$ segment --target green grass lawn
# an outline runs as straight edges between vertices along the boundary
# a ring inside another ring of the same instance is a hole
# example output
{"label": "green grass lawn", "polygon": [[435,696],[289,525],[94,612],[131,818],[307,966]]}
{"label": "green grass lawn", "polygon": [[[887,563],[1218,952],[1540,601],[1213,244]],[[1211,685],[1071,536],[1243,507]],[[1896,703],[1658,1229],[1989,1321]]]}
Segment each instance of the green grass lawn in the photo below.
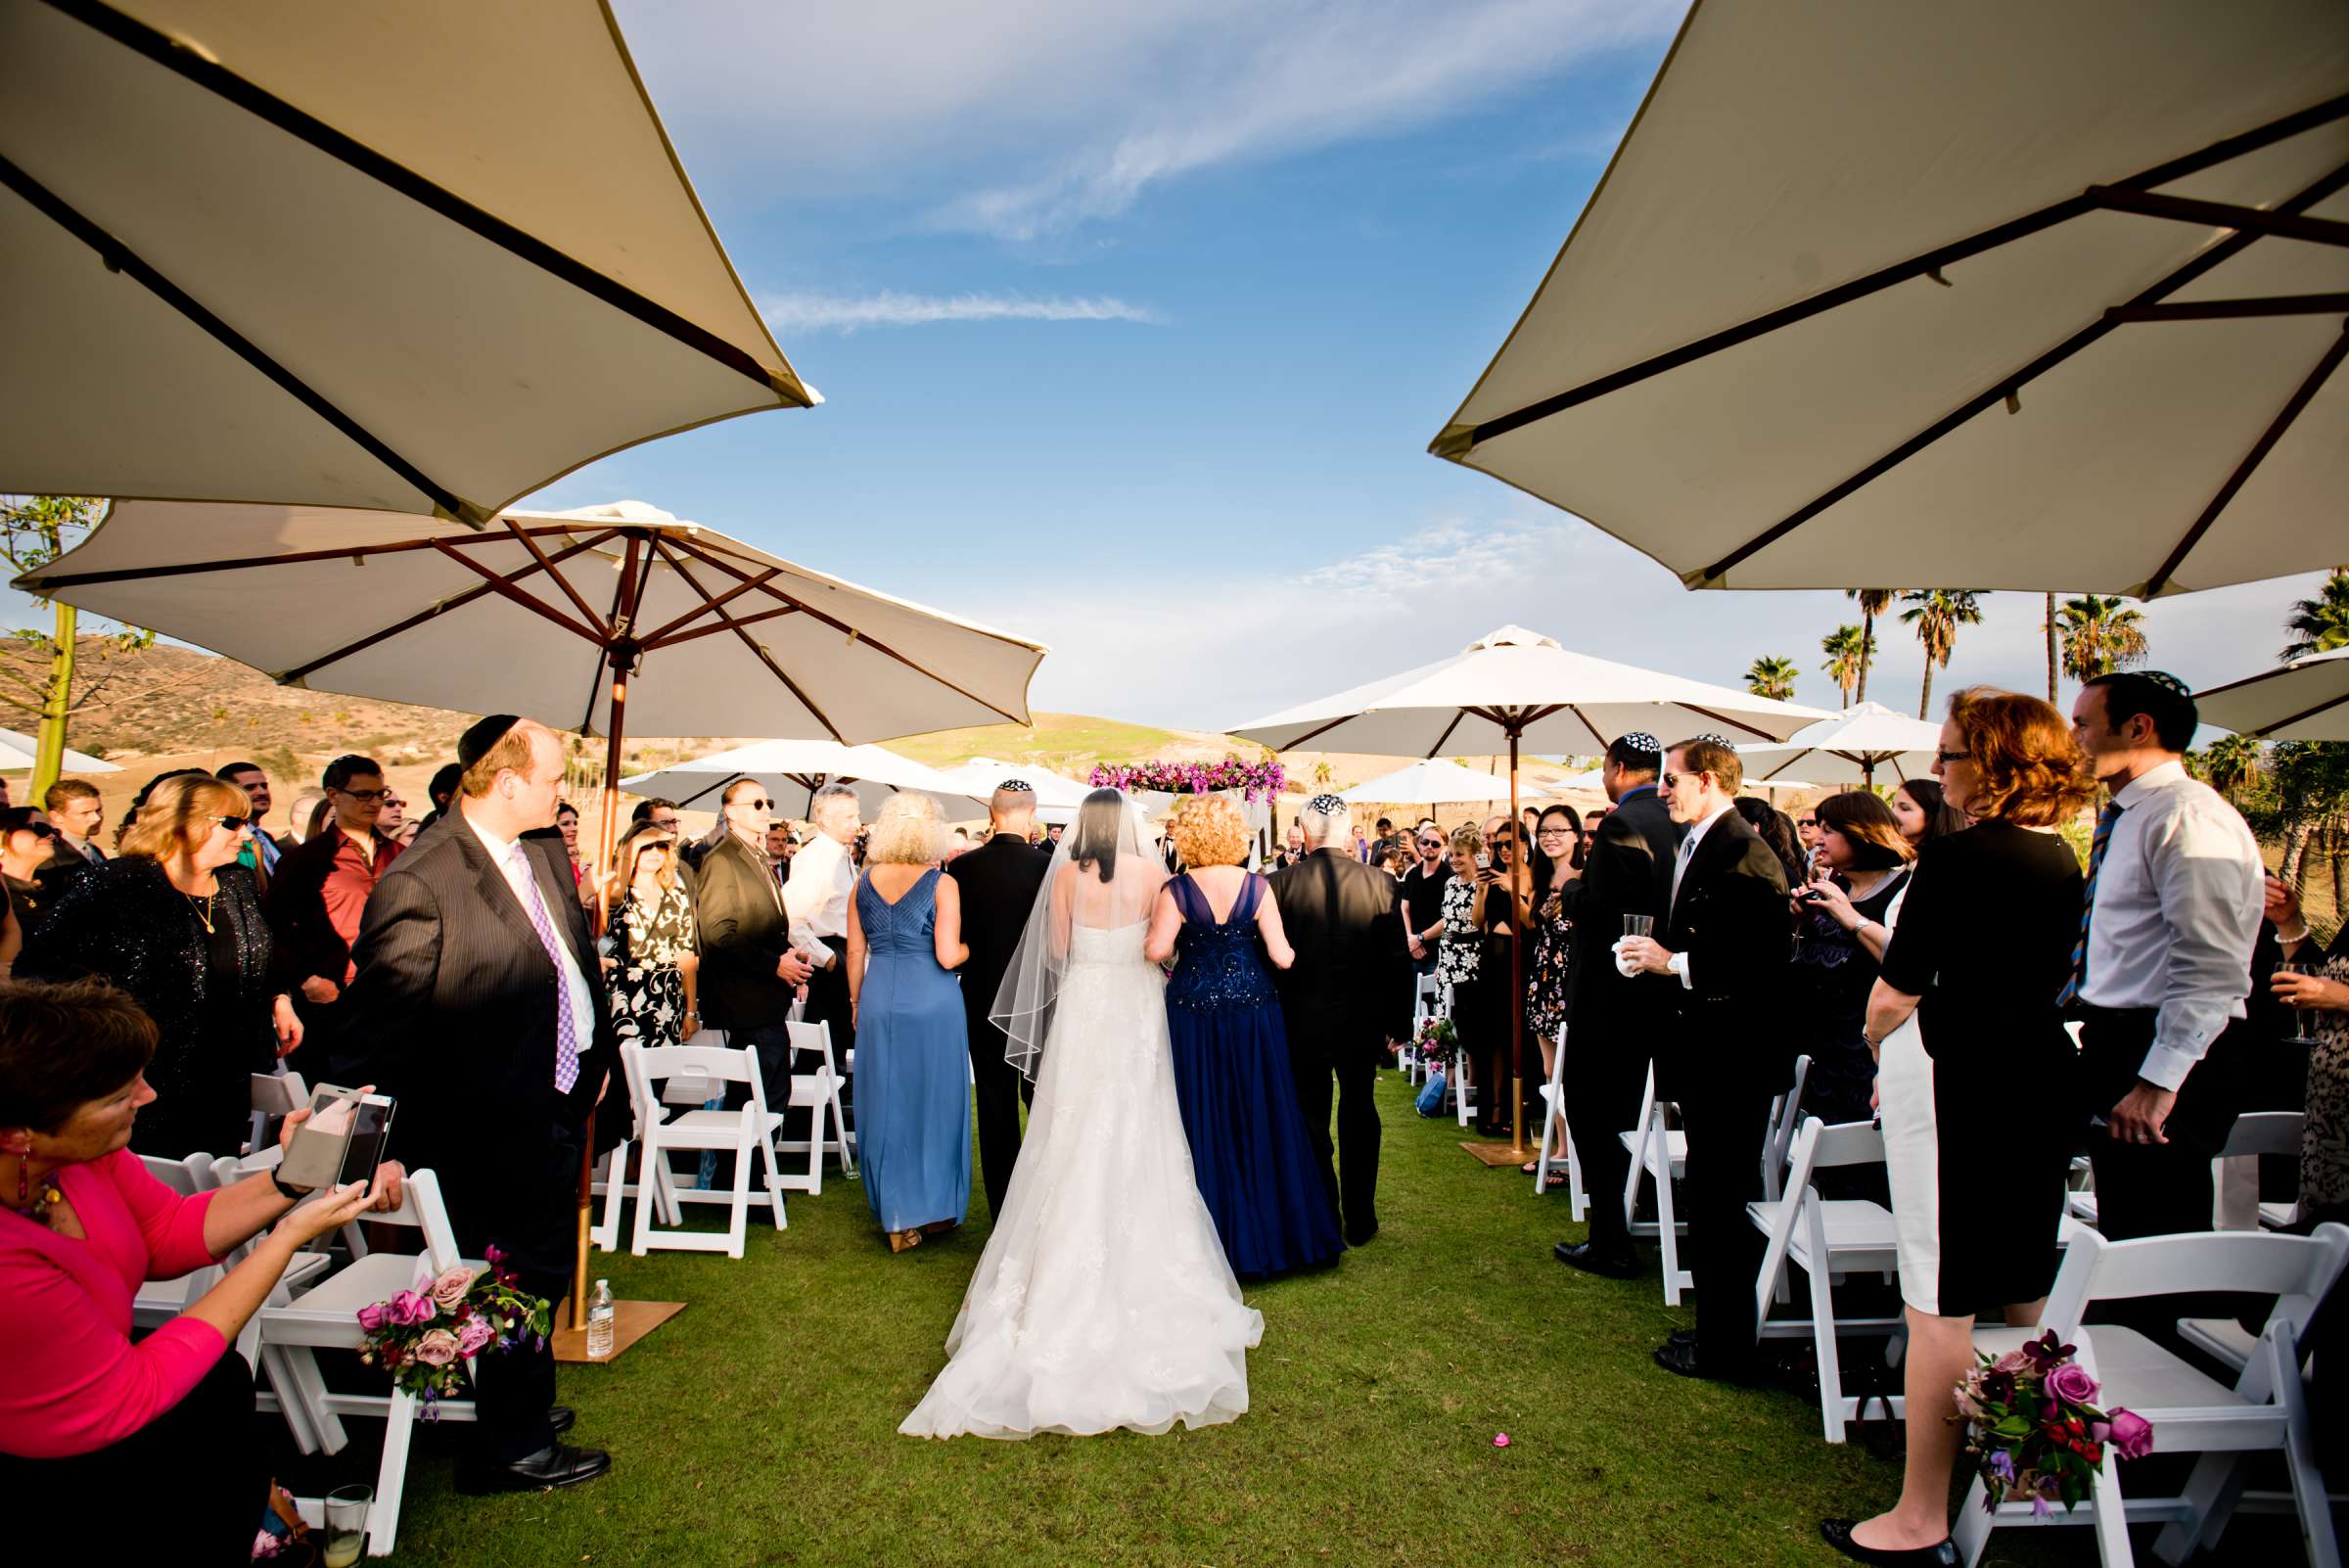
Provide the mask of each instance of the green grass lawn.
{"label": "green grass lawn", "polygon": [[[1652,1366],[1649,1349],[1688,1316],[1663,1308],[1654,1279],[1615,1283],[1554,1264],[1549,1245],[1571,1234],[1563,1198],[1535,1200],[1526,1177],[1482,1168],[1459,1149],[1455,1126],[1413,1116],[1401,1078],[1384,1074],[1380,1236],[1330,1270],[1252,1289],[1267,1331],[1250,1363],[1252,1410],[1233,1424],[1167,1436],[916,1441],[894,1431],[943,1362],[942,1344],[987,1233],[983,1194],[964,1234],[892,1256],[852,1181],[791,1199],[788,1232],[753,1222],[748,1255],[598,1255],[594,1267],[623,1297],[687,1300],[689,1310],[612,1365],[562,1368],[562,1397],[579,1410],[577,1440],[613,1451],[616,1473],[571,1492],[474,1499],[452,1492],[453,1424],[421,1434],[395,1560],[399,1563],[894,1565],[1617,1564],[1836,1563],[1815,1533],[1817,1517],[1888,1504],[1898,1486],[1898,1464],[1820,1441],[1816,1407],[1794,1395],[1686,1383]],[[2095,1562],[2089,1531],[2002,1533],[1988,1561]],[[365,1421],[332,1469],[357,1479],[373,1471],[372,1434]]]}

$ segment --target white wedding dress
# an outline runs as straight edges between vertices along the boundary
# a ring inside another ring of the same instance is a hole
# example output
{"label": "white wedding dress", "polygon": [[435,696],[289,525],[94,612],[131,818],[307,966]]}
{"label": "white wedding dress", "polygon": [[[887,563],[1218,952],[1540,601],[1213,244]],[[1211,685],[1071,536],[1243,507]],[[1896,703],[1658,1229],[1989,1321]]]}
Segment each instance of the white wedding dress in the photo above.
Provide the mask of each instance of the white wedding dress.
{"label": "white wedding dress", "polygon": [[1263,1316],[1244,1303],[1196,1182],[1175,1094],[1161,972],[1142,957],[1146,921],[1107,929],[1078,925],[1070,934],[1066,970],[1043,1051],[1027,1134],[1003,1206],[947,1340],[948,1363],[898,1431],[910,1436],[1020,1439],[1044,1431],[1082,1435],[1122,1428],[1152,1434],[1229,1421],[1247,1410],[1246,1351],[1262,1339]]}

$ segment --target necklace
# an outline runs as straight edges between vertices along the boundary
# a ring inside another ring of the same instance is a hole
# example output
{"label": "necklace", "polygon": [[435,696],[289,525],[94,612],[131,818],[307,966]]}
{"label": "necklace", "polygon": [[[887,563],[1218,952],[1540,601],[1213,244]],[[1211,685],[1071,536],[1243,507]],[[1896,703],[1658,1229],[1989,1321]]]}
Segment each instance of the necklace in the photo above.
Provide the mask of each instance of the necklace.
{"label": "necklace", "polygon": [[198,894],[185,895],[198,915],[207,936],[214,934],[215,926],[212,911],[213,895],[204,895],[200,899]]}
{"label": "necklace", "polygon": [[42,1177],[37,1191],[33,1190],[26,1166],[21,1161],[20,1165],[17,1199],[10,1207],[36,1223],[49,1227],[53,1207],[63,1200],[63,1192],[53,1176]]}

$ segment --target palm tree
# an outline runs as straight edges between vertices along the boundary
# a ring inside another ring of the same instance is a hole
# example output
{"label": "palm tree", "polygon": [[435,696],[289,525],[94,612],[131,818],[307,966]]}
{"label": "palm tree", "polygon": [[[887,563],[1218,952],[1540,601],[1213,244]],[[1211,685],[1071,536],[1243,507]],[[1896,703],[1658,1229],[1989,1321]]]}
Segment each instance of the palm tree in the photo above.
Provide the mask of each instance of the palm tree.
{"label": "palm tree", "polygon": [[1866,660],[1873,651],[1873,637],[1859,625],[1843,624],[1821,640],[1821,650],[1830,657],[1820,668],[1836,682],[1842,697],[1841,707],[1848,709],[1853,699],[1854,688],[1862,679]]}
{"label": "palm tree", "polygon": [[1755,660],[1746,673],[1745,678],[1749,691],[1756,696],[1778,701],[1791,701],[1799,669],[1792,659],[1775,656],[1763,656]]}
{"label": "palm tree", "polygon": [[1983,618],[1978,600],[1984,590],[1922,589],[1902,591],[1901,599],[1912,607],[1901,613],[1902,623],[1913,625],[1926,656],[1918,718],[1927,717],[1935,667],[1947,669],[1959,626],[1980,624]]}
{"label": "palm tree", "polygon": [[1867,674],[1875,648],[1872,628],[1875,618],[1886,610],[1900,589],[1846,589],[1847,597],[1856,601],[1863,613],[1862,632],[1864,645],[1860,657],[1855,702],[1865,702]]}
{"label": "palm tree", "polygon": [[2141,610],[2129,606],[2123,598],[2090,594],[2065,600],[2058,614],[2062,646],[2062,669],[2080,681],[2143,663],[2147,650]]}
{"label": "palm tree", "polygon": [[2262,759],[2262,747],[2259,741],[2243,735],[2229,735],[2215,740],[2200,753],[2201,770],[2204,780],[2233,803],[2238,791],[2258,782]]}
{"label": "palm tree", "polygon": [[2280,657],[2286,662],[2316,653],[2349,647],[2349,570],[2336,570],[2322,586],[2318,597],[2295,602],[2285,624],[2294,639],[2284,648]]}

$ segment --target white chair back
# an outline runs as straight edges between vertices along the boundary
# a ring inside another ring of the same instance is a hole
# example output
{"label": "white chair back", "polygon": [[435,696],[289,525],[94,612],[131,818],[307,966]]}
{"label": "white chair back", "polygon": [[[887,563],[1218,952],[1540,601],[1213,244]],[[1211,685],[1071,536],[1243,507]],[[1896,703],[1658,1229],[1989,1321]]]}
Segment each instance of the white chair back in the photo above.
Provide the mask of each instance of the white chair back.
{"label": "white chair back", "polygon": [[2292,1111],[2262,1111],[2239,1114],[2217,1158],[2233,1158],[2286,1154],[2297,1155],[2302,1147],[2305,1113]]}
{"label": "white chair back", "polygon": [[1783,1180],[1797,1128],[1802,1118],[1801,1106],[1812,1059],[1807,1053],[1796,1057],[1791,1086],[1773,1100],[1770,1120],[1770,1130],[1764,1151],[1763,1185],[1766,1197],[1775,1201],[1784,1189]]}

